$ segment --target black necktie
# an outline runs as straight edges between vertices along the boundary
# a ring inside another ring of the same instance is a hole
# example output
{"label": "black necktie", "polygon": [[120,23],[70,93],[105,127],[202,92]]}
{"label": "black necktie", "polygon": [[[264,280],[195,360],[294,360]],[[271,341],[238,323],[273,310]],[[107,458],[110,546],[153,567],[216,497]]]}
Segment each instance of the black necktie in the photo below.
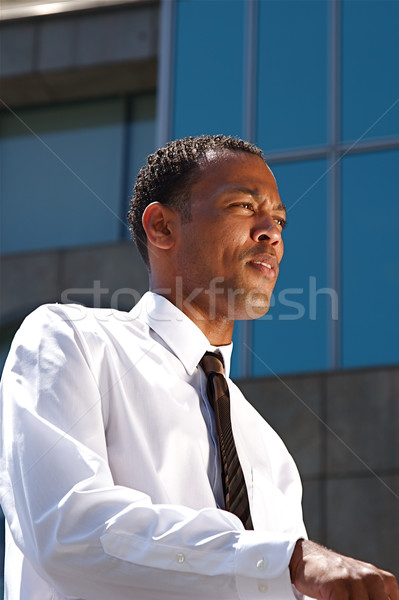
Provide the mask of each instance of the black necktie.
{"label": "black necktie", "polygon": [[210,403],[214,411],[216,427],[218,437],[221,461],[223,486],[225,498],[225,509],[239,516],[246,529],[253,529],[247,490],[242,469],[238,457],[233,435],[230,416],[230,399],[228,387],[224,374],[224,369],[221,355],[211,352],[206,352],[199,364],[207,376],[207,392]]}

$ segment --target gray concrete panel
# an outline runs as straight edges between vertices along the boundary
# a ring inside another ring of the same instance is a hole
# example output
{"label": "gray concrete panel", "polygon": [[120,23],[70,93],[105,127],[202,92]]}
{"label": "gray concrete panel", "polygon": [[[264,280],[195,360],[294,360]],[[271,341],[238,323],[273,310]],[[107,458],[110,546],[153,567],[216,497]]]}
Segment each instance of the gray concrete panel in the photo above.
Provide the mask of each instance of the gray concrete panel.
{"label": "gray concrete panel", "polygon": [[11,75],[29,74],[34,69],[35,47],[35,41],[36,29],[34,24],[30,22],[14,24],[10,23],[2,26],[0,30],[0,74],[2,78]]}
{"label": "gray concrete panel", "polygon": [[303,512],[304,520],[309,538],[321,544],[324,540],[325,532],[324,514],[325,494],[325,482],[321,479],[317,479],[313,480],[303,480]]}
{"label": "gray concrete panel", "polygon": [[64,254],[62,272],[60,283],[64,302],[75,301],[90,306],[100,306],[126,310],[130,310],[148,288],[148,280],[147,271],[133,243],[127,242],[116,245],[95,246],[83,249],[70,250]]}
{"label": "gray concrete panel", "polygon": [[328,529],[326,542],[328,546],[341,553],[370,562],[390,571],[399,577],[399,553],[398,549],[399,527],[399,475],[379,479],[373,476],[361,478],[329,480],[328,486],[327,525]]}
{"label": "gray concrete panel", "polygon": [[33,18],[28,21],[0,22],[0,72],[1,98],[5,105],[1,104],[0,108],[49,103],[120,94],[151,91],[155,89],[157,78],[158,14],[158,2],[149,2],[144,5],[140,3],[134,3],[124,7],[117,7],[112,12],[108,9],[64,15]]}
{"label": "gray concrete panel", "polygon": [[322,418],[322,376],[313,375],[306,377],[287,377],[283,380],[273,379],[259,379],[243,380],[238,383],[246,396],[258,411],[279,434],[293,456],[303,477],[320,475],[323,468],[323,444],[324,426]]}
{"label": "gray concrete panel", "polygon": [[71,68],[71,65],[75,65],[76,43],[75,35],[76,29],[76,19],[70,18],[60,19],[49,19],[41,21],[38,25],[39,42],[38,59],[38,70],[42,71]]}
{"label": "gray concrete panel", "polygon": [[3,256],[1,264],[1,286],[0,319],[3,326],[15,320],[21,320],[36,307],[47,302],[77,302],[92,306],[96,305],[106,307],[112,304],[115,309],[130,310],[136,301],[148,288],[148,278],[146,268],[132,242],[45,252],[36,252]]}
{"label": "gray concrete panel", "polygon": [[[34,75],[30,74],[28,75],[16,76],[0,79],[1,100],[9,107],[16,108],[19,106],[30,105],[35,103],[42,105],[49,102],[51,98],[51,91],[41,77],[36,74]],[[3,105],[1,103],[0,108],[3,109]]]}
{"label": "gray concrete panel", "polygon": [[2,258],[0,276],[1,281],[0,298],[0,313],[2,323],[6,323],[15,319],[22,318],[35,308],[44,302],[52,302],[58,300],[58,276],[59,256],[57,252],[37,252],[26,254],[10,255]]}
{"label": "gray concrete panel", "polygon": [[154,46],[154,36],[149,31],[154,25],[151,9],[142,9],[133,11],[128,10],[109,13],[81,16],[76,22],[76,66],[87,66],[109,62],[116,62],[135,59],[136,60],[147,58],[156,52],[156,46]]}
{"label": "gray concrete panel", "polygon": [[150,60],[111,66],[98,66],[85,69],[78,69],[70,71],[47,73],[41,77],[42,84],[46,87],[50,100],[57,101],[97,97],[154,90],[156,78],[156,60]]}
{"label": "gray concrete panel", "polygon": [[157,55],[158,39],[158,34],[157,29],[158,21],[156,12],[150,9],[142,9],[141,11],[137,11],[134,15],[130,12],[124,11],[114,15],[113,30],[113,61],[139,60]]}
{"label": "gray concrete panel", "polygon": [[329,474],[367,473],[368,469],[399,469],[399,412],[398,377],[394,369],[381,369],[353,372],[342,372],[327,377],[327,422],[334,434],[327,433],[327,469]]}
{"label": "gray concrete panel", "polygon": [[0,81],[1,92],[1,99],[9,106],[15,108],[21,106],[37,104],[42,106],[46,104],[108,96],[154,91],[156,83],[157,63],[156,58],[146,60],[121,64],[103,65],[82,69],[49,71],[27,76],[4,78]]}

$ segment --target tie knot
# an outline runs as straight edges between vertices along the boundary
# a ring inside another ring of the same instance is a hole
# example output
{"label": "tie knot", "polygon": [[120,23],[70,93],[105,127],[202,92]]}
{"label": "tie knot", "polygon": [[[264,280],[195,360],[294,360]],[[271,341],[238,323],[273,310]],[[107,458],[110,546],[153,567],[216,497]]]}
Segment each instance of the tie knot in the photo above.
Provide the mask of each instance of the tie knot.
{"label": "tie knot", "polygon": [[200,362],[200,365],[204,371],[207,376],[211,373],[218,373],[224,375],[224,367],[222,355],[220,353],[210,352],[206,352]]}

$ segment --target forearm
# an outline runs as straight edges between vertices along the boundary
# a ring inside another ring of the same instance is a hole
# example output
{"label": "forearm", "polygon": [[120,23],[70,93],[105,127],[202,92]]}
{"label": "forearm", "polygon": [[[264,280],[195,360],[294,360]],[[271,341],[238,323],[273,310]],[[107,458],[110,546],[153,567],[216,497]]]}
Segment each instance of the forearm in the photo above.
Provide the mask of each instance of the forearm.
{"label": "forearm", "polygon": [[[230,600],[238,597],[251,599],[258,596],[259,590],[268,589],[274,598],[292,598],[288,570],[284,565],[289,552],[288,543],[283,539],[276,539],[266,533],[243,532],[229,513],[215,509],[196,511],[179,506],[152,505],[148,498],[136,496],[136,502],[128,504],[128,494],[133,499],[135,491],[118,488],[87,490],[82,485],[64,498],[59,507],[53,506],[33,522],[25,518],[21,525],[20,545],[25,555],[46,581],[50,582],[59,593],[69,596],[100,600],[125,600],[133,595],[138,598],[171,600],[182,595],[189,585],[192,599],[215,598]],[[15,489],[20,511],[27,514],[19,493]],[[104,522],[107,517],[124,504],[125,508]],[[17,539],[16,522],[14,517],[13,533]],[[30,495],[25,501],[31,505]]]}

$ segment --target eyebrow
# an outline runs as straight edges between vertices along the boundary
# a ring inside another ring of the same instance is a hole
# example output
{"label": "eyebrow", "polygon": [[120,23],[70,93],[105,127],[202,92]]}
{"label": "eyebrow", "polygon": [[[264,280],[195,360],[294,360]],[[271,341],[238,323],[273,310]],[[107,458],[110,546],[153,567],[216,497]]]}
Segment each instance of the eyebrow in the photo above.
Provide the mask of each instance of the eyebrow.
{"label": "eyebrow", "polygon": [[[261,194],[255,189],[248,188],[244,186],[234,186],[228,190],[230,191],[228,192],[233,192],[238,191],[246,194],[252,196],[255,200],[259,201],[264,199],[264,196]],[[283,211],[287,213],[287,209],[285,205],[280,201],[280,202],[275,208],[275,210],[279,210]]]}

